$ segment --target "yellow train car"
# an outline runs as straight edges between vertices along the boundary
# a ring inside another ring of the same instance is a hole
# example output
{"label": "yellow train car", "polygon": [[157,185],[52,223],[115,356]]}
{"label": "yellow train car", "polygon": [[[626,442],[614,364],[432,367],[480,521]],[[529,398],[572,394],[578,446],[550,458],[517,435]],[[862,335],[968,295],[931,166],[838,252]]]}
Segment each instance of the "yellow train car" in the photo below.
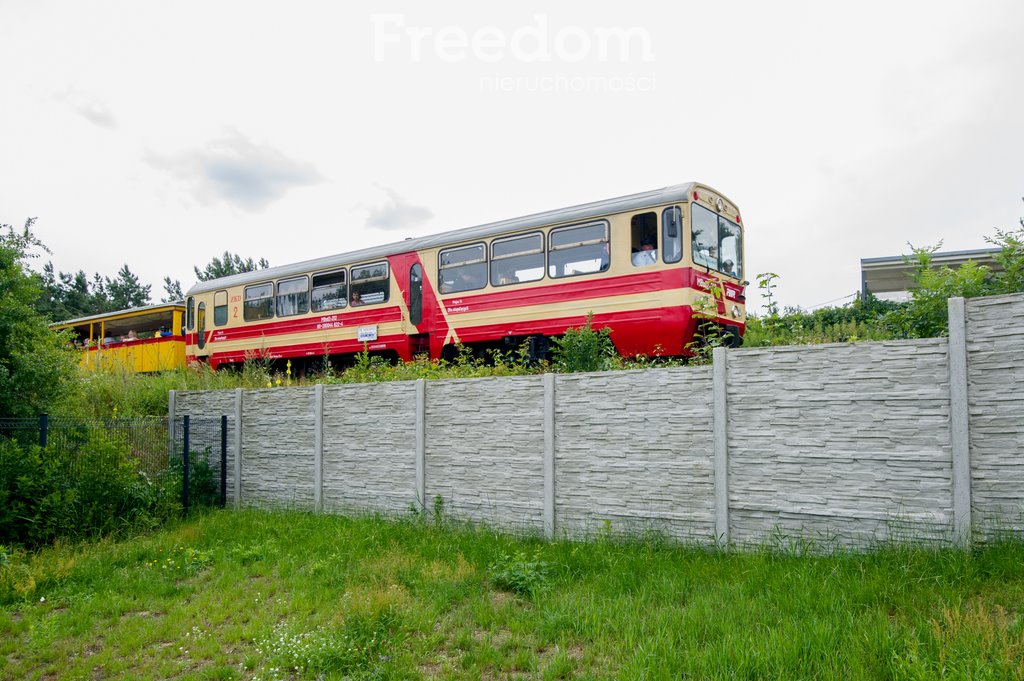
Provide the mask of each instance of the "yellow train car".
{"label": "yellow train car", "polygon": [[99,314],[55,323],[50,327],[59,330],[70,330],[74,333],[73,343],[80,352],[80,364],[87,370],[118,367],[141,373],[165,371],[185,366],[185,339],[182,333],[185,305],[181,302],[159,304]]}
{"label": "yellow train car", "polygon": [[723,194],[703,184],[691,183],[605,200],[198,283],[186,295],[186,357],[215,366],[239,363],[252,356],[273,359],[319,358],[368,350],[407,360],[421,353],[435,358],[447,355],[459,344],[476,348],[517,347],[526,340],[539,357],[546,353],[548,339],[584,322],[591,313],[595,328],[608,327],[617,350],[624,355],[687,355],[701,324],[716,324],[737,344],[746,328],[743,227],[738,207]]}

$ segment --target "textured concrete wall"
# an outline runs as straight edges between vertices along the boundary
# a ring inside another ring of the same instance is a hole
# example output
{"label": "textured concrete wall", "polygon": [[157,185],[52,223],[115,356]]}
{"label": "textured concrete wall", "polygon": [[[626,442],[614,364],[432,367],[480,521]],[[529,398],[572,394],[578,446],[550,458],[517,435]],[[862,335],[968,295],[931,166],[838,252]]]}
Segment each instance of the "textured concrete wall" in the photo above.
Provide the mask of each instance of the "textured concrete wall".
{"label": "textured concrete wall", "polygon": [[712,388],[710,367],[668,369],[557,376],[555,387],[555,522],[557,534],[583,535],[609,528],[612,532],[654,530],[675,537],[713,539],[714,528]]}
{"label": "textured concrete wall", "polygon": [[405,512],[415,500],[415,385],[412,381],[363,385],[325,386],[324,398],[323,445],[323,498],[325,508],[380,511],[395,513]]}
{"label": "textured concrete wall", "polygon": [[943,339],[751,349],[728,353],[728,422],[730,527],[733,539],[739,543],[763,541],[773,531],[853,545],[891,537],[919,539],[946,538],[951,530],[952,493],[947,342]]}
{"label": "textured concrete wall", "polygon": [[428,510],[437,494],[442,496],[446,510],[454,516],[499,526],[541,530],[543,526],[543,384],[540,376],[431,381],[426,386],[426,498]]}
{"label": "textured concrete wall", "polygon": [[235,422],[235,393],[231,390],[202,392],[198,391],[176,392],[176,417],[179,421],[186,414],[202,423],[193,429],[190,438],[190,448],[194,451],[201,451],[208,446],[211,451],[212,465],[219,468],[220,443],[219,422],[222,415],[228,415],[227,460],[227,500],[229,505],[234,502],[235,482],[234,477],[236,452],[234,434]]}
{"label": "textured concrete wall", "polygon": [[973,518],[976,526],[988,531],[1014,529],[1019,533],[1024,532],[1024,295],[1014,295],[968,300],[966,304],[967,323],[968,384],[972,501]]}
{"label": "textured concrete wall", "polygon": [[249,390],[244,392],[242,426],[242,503],[246,505],[269,505],[282,504],[300,507],[312,507],[314,499],[314,429],[316,421],[313,388]]}
{"label": "textured concrete wall", "polygon": [[[718,510],[734,542],[761,542],[779,534],[859,546],[886,539],[946,540],[953,534],[953,457],[949,343],[944,339],[736,350],[726,353],[724,465],[728,504]],[[545,487],[553,485],[555,534],[580,537],[608,527],[615,533],[653,529],[674,537],[712,541],[716,533],[713,374],[707,366],[559,376],[554,378],[553,473],[545,478],[545,378],[536,376],[427,382],[425,389],[425,499],[428,510],[438,494],[450,516],[506,527],[544,529]],[[1024,531],[1024,295],[967,301],[967,391],[972,520],[976,526]],[[415,382],[325,387],[323,422],[323,500],[326,507],[404,513],[416,499],[417,443]],[[310,505],[315,501],[316,424],[314,388],[245,391],[243,400],[242,503]],[[177,415],[234,415],[234,392],[178,393]],[[229,476],[234,470],[233,437],[229,437]]]}

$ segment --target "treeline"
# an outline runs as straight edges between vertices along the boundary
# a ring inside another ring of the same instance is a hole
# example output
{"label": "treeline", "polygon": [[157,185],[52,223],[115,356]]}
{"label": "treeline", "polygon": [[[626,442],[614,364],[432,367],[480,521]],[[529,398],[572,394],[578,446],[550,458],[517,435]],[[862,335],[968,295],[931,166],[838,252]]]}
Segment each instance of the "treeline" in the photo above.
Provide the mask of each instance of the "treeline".
{"label": "treeline", "polygon": [[[82,271],[72,273],[56,272],[51,263],[45,263],[40,274],[31,267],[32,261],[51,252],[31,232],[36,219],[30,217],[20,230],[9,224],[0,224],[0,417],[35,416],[42,412],[56,410],[79,386],[76,356],[67,351],[68,338],[49,329],[51,322],[150,304],[150,286],[143,285],[126,264],[114,278],[94,274],[91,278]],[[269,267],[265,259],[254,261],[226,251],[222,257],[215,257],[202,268],[194,267],[197,278],[204,280]],[[166,277],[164,301],[182,299],[180,284]]]}
{"label": "treeline", "polygon": [[[152,304],[151,285],[144,285],[125,263],[113,278],[96,273],[89,277],[84,270],[73,272],[57,272],[51,262],[47,262],[40,273],[33,273],[40,292],[34,308],[49,321],[59,321]],[[194,267],[197,279],[203,281],[269,267],[267,259],[244,258],[226,250],[221,257],[214,256],[203,268]],[[180,281],[165,275],[163,283],[164,293],[159,302],[183,301],[184,297]],[[29,219],[25,229],[30,229],[35,219]]]}

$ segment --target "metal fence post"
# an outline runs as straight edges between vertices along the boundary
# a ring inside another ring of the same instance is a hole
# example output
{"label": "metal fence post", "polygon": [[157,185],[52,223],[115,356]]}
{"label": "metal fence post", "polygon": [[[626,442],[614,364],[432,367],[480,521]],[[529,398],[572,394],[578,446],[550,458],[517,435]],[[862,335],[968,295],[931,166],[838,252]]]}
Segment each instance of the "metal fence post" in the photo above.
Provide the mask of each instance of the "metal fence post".
{"label": "metal fence post", "polygon": [[39,446],[44,449],[47,445],[48,433],[48,413],[42,413],[39,417]]}
{"label": "metal fence post", "polygon": [[184,443],[183,452],[183,485],[182,494],[183,514],[187,515],[189,510],[190,498],[190,458],[189,454],[190,442],[190,416],[186,414],[183,418],[183,439]]}
{"label": "metal fence post", "polygon": [[228,418],[226,414],[221,416],[221,425],[220,478],[220,508],[226,508],[226,496],[227,474],[226,470],[227,460],[227,428]]}

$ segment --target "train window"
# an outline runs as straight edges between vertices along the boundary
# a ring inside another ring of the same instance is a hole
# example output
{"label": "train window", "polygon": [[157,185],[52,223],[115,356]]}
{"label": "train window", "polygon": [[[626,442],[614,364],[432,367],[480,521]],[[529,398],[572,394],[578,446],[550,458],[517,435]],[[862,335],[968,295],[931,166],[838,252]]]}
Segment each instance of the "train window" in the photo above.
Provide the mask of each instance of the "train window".
{"label": "train window", "polygon": [[554,229],[549,234],[548,272],[551,277],[565,277],[606,271],[610,264],[610,248],[607,222],[600,222],[584,225]]}
{"label": "train window", "polygon": [[740,226],[719,215],[719,251],[721,255],[719,271],[728,276],[742,278],[742,256],[741,231]]}
{"label": "train window", "polygon": [[228,299],[227,290],[214,292],[214,326],[220,326],[225,325],[228,320]]}
{"label": "train window", "polygon": [[279,317],[296,315],[308,313],[309,299],[309,285],[307,276],[303,276],[279,281],[277,285],[276,313]]}
{"label": "train window", "polygon": [[633,215],[631,219],[631,260],[633,265],[639,267],[652,265],[657,263],[657,250],[658,246],[657,231],[657,216],[655,212],[646,212],[639,214]]}
{"label": "train window", "polygon": [[487,262],[485,245],[481,243],[441,251],[439,255],[439,269],[440,289],[442,293],[450,293],[480,289],[487,284]]}
{"label": "train window", "polygon": [[185,327],[190,331],[194,328],[195,306],[195,301],[194,297],[189,297],[187,302],[186,321]]}
{"label": "train window", "polygon": [[273,284],[269,282],[264,284],[246,287],[243,294],[243,317],[245,321],[253,321],[272,318],[274,314]]}
{"label": "train window", "polygon": [[693,203],[691,211],[692,248],[694,264],[708,268],[718,269],[718,218],[716,214],[700,205]]}
{"label": "train window", "polygon": [[695,263],[720,272],[731,277],[742,278],[742,231],[739,225],[697,204],[693,204],[691,215],[693,238],[693,255]]}
{"label": "train window", "polygon": [[663,238],[662,247],[663,259],[665,263],[675,263],[680,261],[682,257],[682,212],[679,205],[664,209],[662,217],[663,229]]}
{"label": "train window", "polygon": [[341,270],[312,276],[312,288],[311,303],[313,311],[319,312],[328,310],[346,308],[348,298],[347,289],[346,270]]}
{"label": "train window", "polygon": [[357,306],[382,303],[388,301],[390,289],[389,270],[386,261],[362,266],[355,266],[351,268],[351,306]]}
{"label": "train window", "polygon": [[491,285],[496,286],[535,281],[544,277],[544,250],[543,235],[539,233],[527,235],[497,240],[491,244]]}

